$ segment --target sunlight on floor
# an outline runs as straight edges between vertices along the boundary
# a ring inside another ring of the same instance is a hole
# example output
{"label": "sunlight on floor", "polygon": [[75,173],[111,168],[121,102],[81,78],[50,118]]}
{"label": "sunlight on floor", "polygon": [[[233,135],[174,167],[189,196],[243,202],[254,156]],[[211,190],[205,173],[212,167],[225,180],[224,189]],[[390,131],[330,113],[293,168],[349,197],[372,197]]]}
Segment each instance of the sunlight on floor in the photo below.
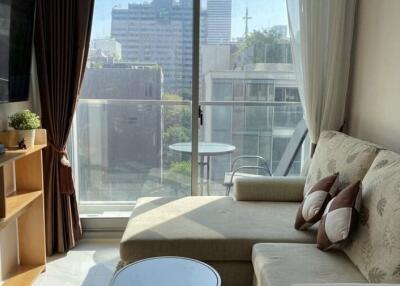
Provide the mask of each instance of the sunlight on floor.
{"label": "sunlight on floor", "polygon": [[119,240],[84,240],[75,248],[65,255],[58,255],[48,258],[47,269],[32,286],[52,286],[56,285],[67,286],[108,286],[117,264],[119,260]]}

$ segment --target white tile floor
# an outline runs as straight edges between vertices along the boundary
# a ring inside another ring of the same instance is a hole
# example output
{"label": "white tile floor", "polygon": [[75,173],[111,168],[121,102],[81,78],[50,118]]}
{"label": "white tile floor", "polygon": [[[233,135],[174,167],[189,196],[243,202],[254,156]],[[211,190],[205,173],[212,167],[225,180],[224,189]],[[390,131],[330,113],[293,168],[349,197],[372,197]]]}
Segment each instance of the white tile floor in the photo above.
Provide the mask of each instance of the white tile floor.
{"label": "white tile floor", "polygon": [[93,286],[108,286],[117,264],[119,260],[119,240],[83,240],[77,247],[70,251],[65,255],[58,255],[48,258],[46,272],[42,273],[33,286]]}

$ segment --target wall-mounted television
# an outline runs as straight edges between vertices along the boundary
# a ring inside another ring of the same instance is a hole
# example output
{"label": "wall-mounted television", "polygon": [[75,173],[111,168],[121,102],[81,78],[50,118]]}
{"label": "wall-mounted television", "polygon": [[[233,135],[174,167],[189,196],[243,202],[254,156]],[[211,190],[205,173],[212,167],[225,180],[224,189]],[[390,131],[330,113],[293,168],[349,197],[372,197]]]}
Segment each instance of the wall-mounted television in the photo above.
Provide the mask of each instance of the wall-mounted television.
{"label": "wall-mounted television", "polygon": [[35,11],[35,0],[0,0],[0,103],[9,102],[24,101],[28,99],[29,93],[31,65],[33,38]]}

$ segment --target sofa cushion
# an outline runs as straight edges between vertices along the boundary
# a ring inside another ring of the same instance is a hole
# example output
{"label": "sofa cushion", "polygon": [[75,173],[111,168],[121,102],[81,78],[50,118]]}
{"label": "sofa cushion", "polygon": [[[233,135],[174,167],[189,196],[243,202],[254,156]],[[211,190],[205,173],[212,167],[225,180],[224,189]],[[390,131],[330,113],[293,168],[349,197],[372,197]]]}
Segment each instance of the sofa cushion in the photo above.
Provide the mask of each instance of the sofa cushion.
{"label": "sofa cushion", "polygon": [[358,283],[366,281],[355,265],[349,260],[343,252],[336,251],[328,252],[323,252],[317,249],[315,245],[309,244],[263,244],[256,244],[253,248],[252,260],[257,283],[256,286],[289,286],[293,284],[310,283],[338,283],[351,282]]}
{"label": "sofa cushion", "polygon": [[236,200],[241,201],[260,201],[295,202],[301,202],[303,198],[303,193],[305,182],[305,177],[295,176],[276,176],[268,177],[264,176],[263,178],[259,177],[258,178],[252,177],[243,177],[236,179],[234,186],[234,195]]}
{"label": "sofa cushion", "polygon": [[346,135],[342,133],[333,131],[325,131],[322,132],[318,142],[317,147],[312,160],[308,174],[304,190],[304,195],[308,193],[312,187],[316,182],[325,177],[334,173],[339,172],[339,190],[350,184],[362,180],[372,163],[380,149],[378,146]]}
{"label": "sofa cushion", "polygon": [[336,173],[320,180],[314,185],[304,198],[296,216],[295,227],[297,229],[305,230],[320,220],[328,203],[336,194],[338,190],[338,173]]}
{"label": "sofa cushion", "polygon": [[357,182],[348,186],[343,190],[334,198],[330,201],[325,211],[320,224],[317,237],[317,246],[319,249],[326,250],[333,248],[342,248],[356,227],[358,222],[361,205],[361,195],[360,182]]}
{"label": "sofa cushion", "polygon": [[378,155],[370,169],[362,182],[362,190],[363,194],[360,225],[352,237],[352,243],[345,250],[350,259],[358,266],[360,270],[370,282],[379,283],[400,283],[400,155],[389,151],[381,151]]}
{"label": "sofa cushion", "polygon": [[236,201],[229,197],[185,197],[183,198],[143,198],[139,199],[126,228],[120,246],[121,259],[128,261],[133,261],[153,256],[172,255],[190,257],[205,261],[251,261],[252,246],[256,243],[263,242],[291,242],[314,243],[316,231],[305,232],[297,231],[293,228],[294,218],[300,203],[270,202],[260,202]]}

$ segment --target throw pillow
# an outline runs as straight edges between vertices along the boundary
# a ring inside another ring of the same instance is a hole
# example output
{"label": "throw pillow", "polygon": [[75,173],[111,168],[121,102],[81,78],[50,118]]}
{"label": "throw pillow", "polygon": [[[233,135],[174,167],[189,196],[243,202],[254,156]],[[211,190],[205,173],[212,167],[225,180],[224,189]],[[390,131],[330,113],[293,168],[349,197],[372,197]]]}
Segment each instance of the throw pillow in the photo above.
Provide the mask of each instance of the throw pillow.
{"label": "throw pillow", "polygon": [[320,180],[314,185],[304,198],[302,203],[298,211],[296,218],[295,224],[295,228],[300,230],[304,230],[308,228],[320,220],[326,207],[328,203],[336,194],[338,190],[338,181],[339,173],[335,173]]}
{"label": "throw pillow", "polygon": [[344,189],[334,198],[329,202],[322,217],[317,236],[317,247],[322,250],[328,250],[332,248],[342,248],[352,232],[354,231],[358,221],[361,204],[362,193],[360,186],[360,181],[349,186]]}

